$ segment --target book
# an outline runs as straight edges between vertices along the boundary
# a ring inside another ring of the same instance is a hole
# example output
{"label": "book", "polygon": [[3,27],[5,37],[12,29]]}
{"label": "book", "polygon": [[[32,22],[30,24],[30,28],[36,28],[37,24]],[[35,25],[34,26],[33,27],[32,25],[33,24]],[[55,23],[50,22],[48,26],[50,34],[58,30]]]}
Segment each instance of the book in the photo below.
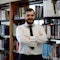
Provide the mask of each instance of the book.
{"label": "book", "polygon": [[51,38],[54,38],[55,36],[55,25],[51,25]]}
{"label": "book", "polygon": [[47,25],[47,38],[51,38],[51,26],[49,25]]}
{"label": "book", "polygon": [[43,53],[42,51],[42,57],[46,59],[51,59],[52,60],[53,58],[53,53],[54,49],[53,45],[45,43],[42,45],[43,51],[42,49]]}
{"label": "book", "polygon": [[0,60],[4,60],[4,56],[5,58],[4,54],[0,54]]}
{"label": "book", "polygon": [[35,13],[36,17],[36,18],[43,17],[43,6],[37,5],[36,4],[35,9],[36,15]]}
{"label": "book", "polygon": [[9,50],[9,39],[8,37],[5,41],[4,39],[4,50]]}
{"label": "book", "polygon": [[[55,16],[54,9],[53,5],[52,0],[43,0],[43,16],[46,17],[50,17]],[[51,12],[52,12],[52,13],[51,14]]]}
{"label": "book", "polygon": [[60,57],[60,46],[57,46],[56,49],[56,54],[59,59]]}
{"label": "book", "polygon": [[1,36],[10,35],[9,30],[9,26],[5,25],[2,24],[1,27],[2,27],[2,31]]}
{"label": "book", "polygon": [[60,25],[55,25],[55,39],[60,39]]}

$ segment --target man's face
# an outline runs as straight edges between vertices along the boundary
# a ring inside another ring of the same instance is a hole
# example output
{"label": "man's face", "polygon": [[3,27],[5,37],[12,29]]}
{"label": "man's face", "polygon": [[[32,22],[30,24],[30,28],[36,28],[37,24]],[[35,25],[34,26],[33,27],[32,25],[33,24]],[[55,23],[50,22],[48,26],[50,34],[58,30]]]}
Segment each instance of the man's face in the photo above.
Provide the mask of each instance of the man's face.
{"label": "man's face", "polygon": [[34,11],[27,11],[25,15],[25,19],[28,24],[33,24],[35,17]]}

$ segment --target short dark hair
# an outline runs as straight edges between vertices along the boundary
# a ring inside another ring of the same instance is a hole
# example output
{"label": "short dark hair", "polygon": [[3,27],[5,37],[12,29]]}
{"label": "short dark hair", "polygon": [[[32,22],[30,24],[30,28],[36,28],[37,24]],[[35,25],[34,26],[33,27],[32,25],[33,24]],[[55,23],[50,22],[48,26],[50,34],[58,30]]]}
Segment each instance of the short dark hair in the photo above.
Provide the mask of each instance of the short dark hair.
{"label": "short dark hair", "polygon": [[27,11],[33,11],[33,12],[35,11],[31,8],[26,8],[25,10],[25,14]]}

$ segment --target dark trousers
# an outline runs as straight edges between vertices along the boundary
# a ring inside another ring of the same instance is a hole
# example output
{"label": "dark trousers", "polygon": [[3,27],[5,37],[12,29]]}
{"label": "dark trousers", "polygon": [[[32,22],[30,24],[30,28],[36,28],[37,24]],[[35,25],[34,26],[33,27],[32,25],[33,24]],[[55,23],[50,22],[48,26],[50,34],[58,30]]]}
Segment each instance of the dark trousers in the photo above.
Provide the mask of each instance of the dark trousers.
{"label": "dark trousers", "polygon": [[33,60],[31,59],[38,60],[43,60],[42,55],[29,55],[19,54],[18,60]]}

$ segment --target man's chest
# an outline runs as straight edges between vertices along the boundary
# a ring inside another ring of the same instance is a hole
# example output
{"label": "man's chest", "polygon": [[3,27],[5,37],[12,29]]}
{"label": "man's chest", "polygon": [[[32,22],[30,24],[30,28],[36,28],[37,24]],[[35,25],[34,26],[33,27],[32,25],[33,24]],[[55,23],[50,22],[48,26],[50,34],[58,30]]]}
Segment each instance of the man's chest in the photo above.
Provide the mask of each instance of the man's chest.
{"label": "man's chest", "polygon": [[[22,29],[22,33],[27,36],[27,35],[30,36],[30,31],[29,27],[23,27]],[[40,33],[38,28],[36,27],[32,27],[32,30],[33,36],[39,35],[39,33]]]}

